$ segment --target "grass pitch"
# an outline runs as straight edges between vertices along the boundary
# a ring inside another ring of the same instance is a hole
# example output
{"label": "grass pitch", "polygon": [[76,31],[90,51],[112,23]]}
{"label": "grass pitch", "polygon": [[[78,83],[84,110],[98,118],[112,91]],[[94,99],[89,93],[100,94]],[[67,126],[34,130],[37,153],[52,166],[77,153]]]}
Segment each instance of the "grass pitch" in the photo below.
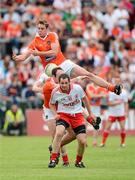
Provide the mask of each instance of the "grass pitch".
{"label": "grass pitch", "polygon": [[83,161],[87,167],[84,169],[74,168],[74,162],[76,154],[76,149],[77,145],[76,140],[67,146],[69,156],[70,160],[70,167],[66,168],[62,167],[62,162],[60,161],[58,166],[53,169],[48,169],[49,157],[48,146],[50,143],[50,138],[42,137],[0,137],[0,180],[135,180],[135,137],[127,137],[126,148],[119,148],[119,137],[109,137],[107,142],[107,146],[104,148],[95,147],[97,148],[92,147],[91,142],[92,141],[91,137],[88,137],[88,143],[89,147],[86,150]]}

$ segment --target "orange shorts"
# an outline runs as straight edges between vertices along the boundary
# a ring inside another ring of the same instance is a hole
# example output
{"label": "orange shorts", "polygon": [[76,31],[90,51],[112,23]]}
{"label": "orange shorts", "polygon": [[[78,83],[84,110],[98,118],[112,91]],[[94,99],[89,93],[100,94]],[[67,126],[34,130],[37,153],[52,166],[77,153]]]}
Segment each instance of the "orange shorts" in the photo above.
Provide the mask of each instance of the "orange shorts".
{"label": "orange shorts", "polygon": [[85,121],[84,117],[82,113],[72,114],[74,115],[70,114],[62,113],[57,113],[60,115],[60,119],[64,120],[65,121],[74,129],[79,126],[84,125],[85,125]]}
{"label": "orange shorts", "polygon": [[109,116],[109,121],[113,122],[112,123],[116,121],[125,121],[126,120],[125,116],[120,116],[116,117],[112,116]]}

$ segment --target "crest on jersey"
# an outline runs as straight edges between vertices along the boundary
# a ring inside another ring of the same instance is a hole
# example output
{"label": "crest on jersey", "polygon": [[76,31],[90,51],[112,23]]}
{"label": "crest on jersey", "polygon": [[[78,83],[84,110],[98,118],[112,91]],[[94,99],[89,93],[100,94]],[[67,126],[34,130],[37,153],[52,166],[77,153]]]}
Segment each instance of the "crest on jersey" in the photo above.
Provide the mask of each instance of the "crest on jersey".
{"label": "crest on jersey", "polygon": [[47,45],[51,45],[51,41],[47,41]]}
{"label": "crest on jersey", "polygon": [[77,95],[76,93],[75,98],[78,99],[78,94]]}

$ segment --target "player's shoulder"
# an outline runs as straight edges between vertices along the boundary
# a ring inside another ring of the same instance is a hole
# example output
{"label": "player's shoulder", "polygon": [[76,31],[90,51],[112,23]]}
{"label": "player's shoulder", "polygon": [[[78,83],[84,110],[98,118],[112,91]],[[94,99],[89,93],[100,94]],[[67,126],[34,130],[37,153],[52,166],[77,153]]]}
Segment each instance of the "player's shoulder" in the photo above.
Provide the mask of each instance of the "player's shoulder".
{"label": "player's shoulder", "polygon": [[48,35],[50,37],[54,37],[58,39],[58,37],[57,33],[53,32],[49,32]]}
{"label": "player's shoulder", "polygon": [[74,83],[70,85],[74,88],[73,89],[77,90],[75,89],[79,89],[79,90],[83,88],[78,84]]}

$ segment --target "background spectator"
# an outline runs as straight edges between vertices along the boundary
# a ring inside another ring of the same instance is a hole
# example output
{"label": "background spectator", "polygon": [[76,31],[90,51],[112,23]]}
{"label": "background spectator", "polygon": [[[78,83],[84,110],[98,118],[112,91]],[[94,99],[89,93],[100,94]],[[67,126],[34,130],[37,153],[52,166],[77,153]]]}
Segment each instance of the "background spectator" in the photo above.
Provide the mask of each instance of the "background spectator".
{"label": "background spectator", "polygon": [[7,133],[8,135],[12,135],[12,132],[10,131],[14,130],[18,130],[18,135],[22,135],[23,133],[24,127],[24,123],[25,119],[23,114],[21,110],[21,108],[20,110],[17,104],[12,104],[11,109],[7,110],[6,114],[5,115],[4,131],[4,133]]}

